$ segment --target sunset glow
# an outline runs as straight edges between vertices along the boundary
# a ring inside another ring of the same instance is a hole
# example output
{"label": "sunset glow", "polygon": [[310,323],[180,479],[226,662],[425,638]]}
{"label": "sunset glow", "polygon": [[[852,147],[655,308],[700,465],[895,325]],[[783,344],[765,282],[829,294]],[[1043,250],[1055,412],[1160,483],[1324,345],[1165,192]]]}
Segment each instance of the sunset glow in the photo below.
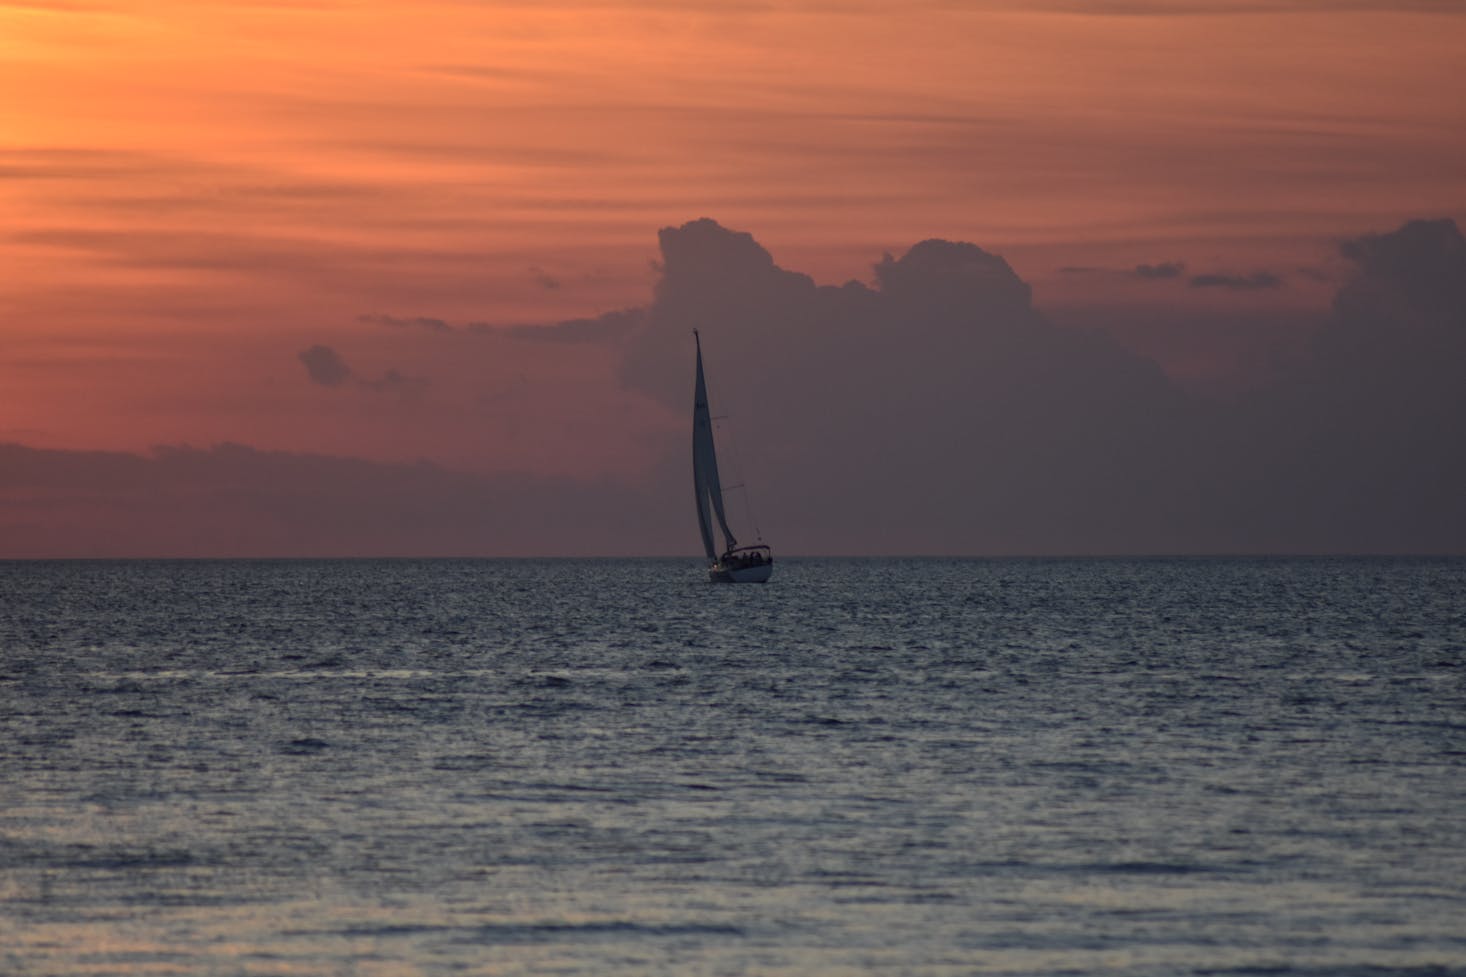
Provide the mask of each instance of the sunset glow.
{"label": "sunset glow", "polygon": [[[616,353],[603,345],[526,342],[522,329],[648,306],[659,279],[657,230],[703,217],[753,234],[781,266],[830,285],[873,280],[872,266],[928,237],[971,242],[1003,257],[1033,290],[1033,304],[1066,325],[1108,331],[1182,381],[1235,382],[1253,343],[1235,330],[1181,343],[1169,319],[1309,321],[1327,311],[1344,273],[1338,242],[1417,218],[1466,218],[1466,104],[1460,82],[1466,23],[1459,4],[1129,2],[801,3],[756,6],[719,2],[391,3],[45,2],[0,3],[0,305],[5,333],[0,441],[54,449],[144,451],[157,444],[243,443],[255,448],[636,483],[681,443],[686,412],[625,386]],[[334,390],[309,382],[297,354],[324,344],[351,366],[353,382]],[[1203,281],[1163,290],[1113,274],[1166,262]],[[1262,344],[1298,345],[1300,330]]]}

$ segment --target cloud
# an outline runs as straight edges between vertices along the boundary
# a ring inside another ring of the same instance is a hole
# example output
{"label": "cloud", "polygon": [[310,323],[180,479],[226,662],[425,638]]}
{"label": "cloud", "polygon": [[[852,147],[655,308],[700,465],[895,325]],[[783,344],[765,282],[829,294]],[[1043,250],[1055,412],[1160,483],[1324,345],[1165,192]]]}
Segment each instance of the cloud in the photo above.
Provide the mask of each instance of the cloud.
{"label": "cloud", "polygon": [[998,318],[1029,313],[1031,305],[1031,289],[1012,270],[1005,260],[972,244],[932,239],[917,243],[897,261],[888,254],[873,269],[881,293],[896,302],[919,307],[929,314],[941,316],[963,316],[979,313]]}
{"label": "cloud", "polygon": [[604,314],[598,317],[573,319],[550,324],[497,325],[487,322],[475,321],[458,325],[439,318],[421,316],[409,317],[375,314],[357,316],[356,322],[371,325],[383,325],[400,329],[419,329],[438,334],[461,333],[478,336],[506,336],[514,340],[538,343],[554,343],[590,345],[617,343],[641,325],[643,310],[631,309]]}
{"label": "cloud", "polygon": [[265,451],[233,443],[204,449],[184,446],[158,448],[148,454],[44,450],[0,443],[0,557],[239,556],[514,556],[555,552],[574,556],[677,553],[680,538],[659,515],[673,501],[664,495],[604,482],[515,475],[491,477],[457,472],[426,463],[393,464],[309,454]]}
{"label": "cloud", "polygon": [[1134,270],[1135,276],[1143,279],[1154,280],[1172,279],[1180,277],[1184,273],[1186,266],[1183,262],[1163,262],[1155,264],[1141,264],[1136,266]]}
{"label": "cloud", "polygon": [[1293,270],[1296,275],[1308,281],[1323,284],[1334,283],[1337,279],[1337,275],[1325,268],[1306,266],[1300,266]]}
{"label": "cloud", "polygon": [[1062,274],[1101,275],[1122,278],[1134,278],[1148,281],[1177,279],[1184,274],[1186,267],[1185,262],[1175,261],[1167,261],[1153,264],[1143,263],[1128,269],[1114,269],[1090,266],[1067,266],[1057,269]]}
{"label": "cloud", "polygon": [[1340,252],[1352,265],[1352,273],[1335,296],[1333,327],[1320,338],[1321,357],[1330,364],[1348,363],[1375,376],[1391,373],[1391,364],[1406,355],[1425,362],[1411,362],[1409,370],[1452,371],[1466,359],[1466,240],[1453,220],[1415,220],[1388,234],[1369,234],[1341,243]]}
{"label": "cloud", "polygon": [[1249,291],[1275,289],[1283,286],[1284,280],[1279,276],[1269,271],[1259,271],[1248,275],[1232,275],[1216,273],[1210,273],[1194,275],[1189,283],[1192,288],[1218,288],[1235,291]]}
{"label": "cloud", "polygon": [[108,149],[92,148],[29,147],[0,149],[0,180],[68,181],[113,176],[159,176],[159,165],[143,155]]}
{"label": "cloud", "polygon": [[431,317],[401,317],[379,314],[372,315],[364,314],[357,317],[358,323],[373,325],[382,325],[398,328],[419,328],[435,332],[450,332],[456,330],[453,326],[443,319]]}
{"label": "cloud", "polygon": [[1357,275],[1346,295],[1348,300],[1357,300],[1367,285],[1387,291],[1397,301],[1408,294],[1424,300],[1432,307],[1449,315],[1458,311],[1466,296],[1466,244],[1454,220],[1411,220],[1394,233],[1370,234],[1342,243],[1340,253],[1357,266]]}
{"label": "cloud", "polygon": [[642,325],[644,314],[639,308],[605,314],[596,318],[568,320],[550,326],[517,326],[508,328],[508,333],[513,339],[530,342],[580,344],[607,344],[621,341]]}
{"label": "cloud", "polygon": [[298,358],[305,367],[312,382],[328,387],[338,387],[351,378],[352,372],[335,350],[330,347],[322,345],[315,345],[299,353]]}
{"label": "cloud", "polygon": [[39,11],[73,13],[103,13],[108,11],[107,5],[75,2],[62,2],[62,0],[25,0],[21,2],[14,0],[0,4],[0,9],[17,9],[23,11]]}
{"label": "cloud", "polygon": [[[694,553],[686,424],[668,432],[660,408],[630,417],[650,397],[685,419],[690,413],[694,327],[701,335],[725,476],[735,528],[759,524],[780,553],[1081,554],[1085,553],[1466,552],[1466,459],[1458,429],[1466,410],[1466,241],[1453,221],[1419,221],[1341,242],[1346,275],[1327,314],[1291,329],[1290,357],[1228,397],[1202,397],[1176,385],[1155,364],[1097,330],[1070,329],[1046,316],[1030,288],[1001,255],[971,243],[930,238],[875,262],[871,282],[826,287],[778,263],[752,236],[704,219],[660,231],[661,274],[647,306],[535,329],[495,327],[505,341],[491,348],[518,356],[576,362],[587,378],[614,360],[627,392],[595,409],[572,397],[546,401],[526,433],[562,456],[569,450],[545,433],[597,424],[635,428],[662,460],[640,472],[638,483],[466,475],[430,465],[394,465],[226,446],[126,456],[0,448],[0,547],[15,555],[50,555]],[[329,346],[299,354],[312,383],[416,397],[427,382],[395,370],[363,379]],[[1234,303],[1205,325],[1262,342],[1277,323]],[[494,414],[512,415],[513,397],[493,402]],[[449,342],[423,345],[460,357]],[[1203,327],[1183,318],[1171,332]]]}
{"label": "cloud", "polygon": [[392,394],[408,399],[419,397],[427,389],[429,382],[425,379],[405,376],[395,369],[389,369],[381,377],[374,379],[358,377],[335,350],[328,346],[316,345],[299,353],[298,358],[305,367],[311,382],[330,388],[339,388],[354,380],[356,387],[377,393]]}
{"label": "cloud", "polygon": [[[1307,14],[1334,15],[1339,13],[1379,11],[1389,13],[1413,12],[1427,14],[1460,15],[1466,12],[1456,0],[1224,0],[1108,0],[1104,3],[1086,3],[1079,0],[1046,0],[1042,3],[1018,5],[1022,10],[1042,9],[1054,12],[1098,16],[1136,17],[1143,16],[1249,16],[1263,14]],[[998,0],[990,5],[1002,8],[1013,6],[1009,0]]]}
{"label": "cloud", "polygon": [[693,326],[701,330],[714,412],[730,415],[745,459],[759,474],[748,479],[763,500],[778,499],[763,525],[783,525],[785,544],[821,553],[892,547],[918,552],[1071,552],[1160,547],[1154,526],[1136,534],[1154,495],[1134,492],[1129,479],[1156,484],[1164,478],[1184,404],[1156,366],[1103,337],[1055,327],[1032,306],[1031,291],[1002,257],[972,244],[935,239],[919,242],[898,258],[887,254],[874,268],[876,285],[817,286],[806,276],[784,270],[751,238],[705,220],[661,231],[664,272],[644,326],[629,342],[623,375],[628,385],[688,410]]}
{"label": "cloud", "polygon": [[[760,522],[787,545],[813,552],[902,551],[956,553],[1466,551],[1466,461],[1451,428],[1466,412],[1466,257],[1453,223],[1440,221],[1346,242],[1343,251],[1357,269],[1314,345],[1287,344],[1299,359],[1260,373],[1257,385],[1224,402],[1201,399],[1172,384],[1153,363],[1097,333],[1059,327],[1035,308],[1029,287],[1000,256],[968,243],[930,240],[875,265],[874,285],[817,286],[807,277],[781,268],[751,236],[702,220],[660,232],[663,274],[642,325],[627,343],[623,380],[673,407],[687,409],[692,353],[689,331],[700,328],[715,413],[729,414],[739,449],[755,471],[749,481],[761,500]],[[1202,287],[1266,289],[1282,285],[1271,272],[1203,277]]]}
{"label": "cloud", "polygon": [[374,392],[392,394],[409,399],[420,397],[427,389],[429,382],[424,378],[409,377],[394,369],[389,369],[380,378],[372,380],[364,379],[359,381],[362,386]]}

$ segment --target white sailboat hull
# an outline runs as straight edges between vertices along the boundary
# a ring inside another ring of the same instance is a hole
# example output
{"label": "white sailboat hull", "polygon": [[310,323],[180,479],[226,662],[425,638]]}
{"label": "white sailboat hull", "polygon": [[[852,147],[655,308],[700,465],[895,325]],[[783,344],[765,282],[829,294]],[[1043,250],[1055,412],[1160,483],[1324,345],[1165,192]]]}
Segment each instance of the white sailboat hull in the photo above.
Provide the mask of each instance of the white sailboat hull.
{"label": "white sailboat hull", "polygon": [[709,569],[709,578],[711,582],[737,583],[750,582],[763,583],[770,579],[772,572],[772,563],[736,568],[725,568],[719,563],[715,563]]}

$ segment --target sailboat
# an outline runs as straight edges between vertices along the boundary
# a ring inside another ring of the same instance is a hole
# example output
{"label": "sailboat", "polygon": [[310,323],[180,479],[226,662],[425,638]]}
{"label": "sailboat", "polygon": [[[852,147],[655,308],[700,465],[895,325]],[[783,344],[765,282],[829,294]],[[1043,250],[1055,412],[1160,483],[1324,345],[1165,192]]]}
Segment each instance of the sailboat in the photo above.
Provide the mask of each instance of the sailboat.
{"label": "sailboat", "polygon": [[[740,546],[729,527],[718,470],[700,346],[700,336],[693,330],[697,346],[693,425],[693,474],[699,526],[706,555],[710,563],[708,573],[711,582],[767,582],[771,576],[773,564],[771,548],[763,544]],[[726,543],[720,555],[715,548],[713,520],[714,515]]]}

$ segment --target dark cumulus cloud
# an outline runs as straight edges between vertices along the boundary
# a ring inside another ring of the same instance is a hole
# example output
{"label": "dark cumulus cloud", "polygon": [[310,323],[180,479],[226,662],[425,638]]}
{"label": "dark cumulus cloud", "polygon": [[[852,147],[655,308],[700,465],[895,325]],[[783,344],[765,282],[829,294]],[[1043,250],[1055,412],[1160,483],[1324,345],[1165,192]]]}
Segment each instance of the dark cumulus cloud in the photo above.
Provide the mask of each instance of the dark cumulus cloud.
{"label": "dark cumulus cloud", "polygon": [[322,345],[315,345],[299,353],[298,358],[305,367],[311,381],[326,387],[339,387],[351,378],[352,372],[336,351],[330,347]]}
{"label": "dark cumulus cloud", "polygon": [[311,382],[330,388],[340,388],[348,384],[377,393],[392,394],[407,398],[419,396],[426,390],[429,382],[425,379],[405,376],[395,369],[389,369],[379,378],[358,377],[353,370],[333,348],[323,345],[315,345],[299,353],[298,358],[305,367]]}
{"label": "dark cumulus cloud", "polygon": [[1461,274],[1466,265],[1466,243],[1453,220],[1412,220],[1397,231],[1389,234],[1372,233],[1340,244],[1340,254],[1360,268],[1360,275],[1343,296],[1347,301],[1357,301],[1365,290],[1378,289],[1397,301],[1410,294],[1428,297],[1430,306],[1449,318],[1457,312],[1459,304],[1466,296],[1466,277]]}
{"label": "dark cumulus cloud", "polygon": [[1309,355],[1277,383],[1239,406],[1229,418],[1234,439],[1231,452],[1217,451],[1217,457],[1254,475],[1250,484],[1234,474],[1224,482],[1259,521],[1269,524],[1275,534],[1331,531],[1361,551],[1414,550],[1420,552],[1466,552],[1466,448],[1458,428],[1466,413],[1466,240],[1451,220],[1411,221],[1394,232],[1370,234],[1343,242],[1340,250],[1352,269],[1336,295],[1328,322],[1316,337]]}
{"label": "dark cumulus cloud", "polygon": [[743,477],[775,511],[759,513],[764,526],[783,525],[786,544],[806,552],[1075,552],[1157,547],[1153,536],[1138,542],[1133,529],[1155,498],[1127,490],[1127,477],[1155,484],[1172,462],[1165,450],[1185,406],[1155,364],[1134,356],[1101,335],[1060,329],[1034,308],[1031,289],[1002,257],[971,243],[929,239],[874,265],[874,285],[817,286],[808,276],[782,269],[751,236],[702,220],[660,232],[664,271],[644,327],[630,342],[623,375],[627,383],[676,407],[688,401],[692,327],[701,329],[715,412],[730,413],[754,474]]}
{"label": "dark cumulus cloud", "polygon": [[[627,344],[624,381],[674,407],[686,406],[692,327],[701,329],[715,410],[733,414],[740,446],[754,445],[763,526],[780,525],[787,542],[807,552],[1060,553],[1265,552],[1434,552],[1466,550],[1466,457],[1454,428],[1466,414],[1466,265],[1459,231],[1451,221],[1421,222],[1346,242],[1341,251],[1354,267],[1327,320],[1298,363],[1278,365],[1259,386],[1223,403],[1199,398],[1175,386],[1152,362],[1093,332],[1062,328],[1035,307],[1029,289],[1002,257],[971,244],[931,239],[874,265],[874,285],[823,286],[782,267],[750,236],[704,219],[660,232],[663,274],[642,326]],[[1269,272],[1203,287],[1275,288],[1282,284]]]}

